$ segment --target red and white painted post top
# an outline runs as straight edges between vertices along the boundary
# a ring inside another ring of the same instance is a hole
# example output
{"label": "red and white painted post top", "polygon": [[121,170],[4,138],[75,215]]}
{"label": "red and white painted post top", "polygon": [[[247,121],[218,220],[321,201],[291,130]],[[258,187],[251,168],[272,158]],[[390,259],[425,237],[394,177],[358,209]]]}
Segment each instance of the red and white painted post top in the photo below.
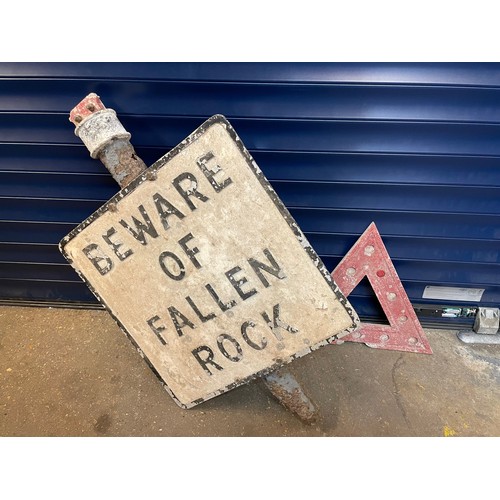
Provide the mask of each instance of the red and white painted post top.
{"label": "red and white painted post top", "polygon": [[117,117],[116,112],[112,109],[105,107],[97,94],[91,93],[84,98],[80,103],[71,110],[69,120],[76,126],[75,133],[84,143],[90,152],[90,156],[95,159],[98,158],[103,148],[116,139],[123,139],[130,140],[131,134],[127,132]]}
{"label": "red and white painted post top", "polygon": [[97,111],[100,111],[106,109],[99,96],[94,93],[90,93],[79,103],[70,111],[69,120],[77,127],[87,118]]}

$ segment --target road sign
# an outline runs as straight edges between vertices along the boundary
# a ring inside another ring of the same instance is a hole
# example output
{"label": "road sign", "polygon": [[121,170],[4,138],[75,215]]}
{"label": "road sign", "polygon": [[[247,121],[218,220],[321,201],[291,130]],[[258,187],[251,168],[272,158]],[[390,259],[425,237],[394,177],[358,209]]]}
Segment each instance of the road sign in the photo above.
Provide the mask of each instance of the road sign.
{"label": "road sign", "polygon": [[180,144],[133,181],[61,241],[60,250],[112,315],[161,379],[169,393],[181,407],[189,408],[274,369],[346,334],[358,325],[358,318],[322,263],[226,119],[216,114]]}
{"label": "road sign", "polygon": [[334,343],[341,343],[345,341],[360,342],[374,348],[432,354],[432,350],[385,246],[375,223],[373,221],[334,270],[331,275],[347,297],[361,281],[366,276],[372,286],[378,300],[391,326],[363,322],[357,330],[347,335],[340,341],[335,339]]}

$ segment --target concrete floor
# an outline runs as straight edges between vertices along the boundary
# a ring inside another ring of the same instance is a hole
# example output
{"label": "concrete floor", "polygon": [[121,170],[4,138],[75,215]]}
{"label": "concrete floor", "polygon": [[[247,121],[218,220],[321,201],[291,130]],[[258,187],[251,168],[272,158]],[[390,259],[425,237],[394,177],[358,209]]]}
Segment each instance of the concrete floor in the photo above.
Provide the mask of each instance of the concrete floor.
{"label": "concrete floor", "polygon": [[1,306],[0,314],[0,436],[500,436],[500,346],[472,346],[461,343],[452,330],[426,330],[434,355],[428,355],[375,350],[360,344],[348,343],[338,346],[327,346],[289,365],[290,370],[299,378],[305,391],[317,405],[321,414],[316,424],[306,426],[278,403],[258,380],[188,410],[180,409],[163,389],[158,380],[105,311]]}

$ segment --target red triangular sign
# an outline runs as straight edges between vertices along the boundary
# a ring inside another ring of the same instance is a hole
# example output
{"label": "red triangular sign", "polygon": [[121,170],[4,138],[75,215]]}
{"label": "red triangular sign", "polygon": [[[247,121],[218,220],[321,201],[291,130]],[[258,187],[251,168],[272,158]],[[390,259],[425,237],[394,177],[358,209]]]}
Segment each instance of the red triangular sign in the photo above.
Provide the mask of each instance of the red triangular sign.
{"label": "red triangular sign", "polygon": [[359,328],[334,343],[341,343],[345,341],[360,342],[374,348],[432,354],[430,345],[400,280],[375,224],[373,221],[338,265],[332,273],[332,277],[344,295],[348,296],[364,277],[367,277],[388,319],[390,326],[367,323],[361,323]]}

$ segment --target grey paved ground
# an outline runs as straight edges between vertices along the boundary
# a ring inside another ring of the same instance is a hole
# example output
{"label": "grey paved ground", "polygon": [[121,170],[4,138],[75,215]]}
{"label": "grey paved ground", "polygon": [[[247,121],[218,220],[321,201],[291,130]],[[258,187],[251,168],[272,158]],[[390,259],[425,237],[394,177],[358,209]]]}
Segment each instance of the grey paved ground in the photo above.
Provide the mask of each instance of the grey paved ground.
{"label": "grey paved ground", "polygon": [[0,436],[444,436],[500,436],[500,346],[472,346],[461,343],[452,331],[426,330],[434,355],[426,355],[374,350],[360,344],[346,343],[340,346],[327,346],[289,365],[321,412],[318,422],[310,426],[304,425],[276,402],[258,380],[189,410],[181,410],[163,389],[157,379],[105,311],[14,307],[0,307]]}

